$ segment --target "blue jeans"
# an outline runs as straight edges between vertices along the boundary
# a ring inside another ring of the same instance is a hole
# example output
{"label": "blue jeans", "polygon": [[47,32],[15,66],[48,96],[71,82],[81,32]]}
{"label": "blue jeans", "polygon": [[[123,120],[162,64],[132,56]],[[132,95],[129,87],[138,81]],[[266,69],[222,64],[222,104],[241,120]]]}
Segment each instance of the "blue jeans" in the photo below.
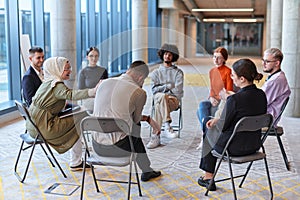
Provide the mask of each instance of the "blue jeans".
{"label": "blue jeans", "polygon": [[211,116],[213,116],[216,111],[218,107],[219,106],[212,106],[211,102],[209,101],[201,101],[198,108],[197,112],[197,116],[200,123],[200,126],[203,132],[205,131],[206,127],[206,122],[209,120],[205,120],[205,123],[203,119]]}

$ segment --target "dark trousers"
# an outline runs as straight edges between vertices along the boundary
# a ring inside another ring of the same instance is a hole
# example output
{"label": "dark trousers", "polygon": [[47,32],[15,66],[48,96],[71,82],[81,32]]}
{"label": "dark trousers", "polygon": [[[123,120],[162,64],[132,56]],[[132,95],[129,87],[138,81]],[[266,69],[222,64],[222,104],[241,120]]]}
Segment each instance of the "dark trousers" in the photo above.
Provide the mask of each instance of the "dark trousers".
{"label": "dark trousers", "polygon": [[[113,145],[104,145],[97,143],[93,140],[93,146],[96,153],[101,156],[110,156],[114,157],[123,156],[129,155],[131,151],[130,144],[129,136],[126,136],[125,138],[119,141]],[[146,172],[153,171],[151,167],[150,166],[151,164],[149,159],[146,153],[145,147],[140,137],[132,137],[133,147],[134,145],[134,149],[133,151],[138,154],[137,155],[136,160],[139,167],[142,171],[142,172]]]}
{"label": "dark trousers", "polygon": [[[220,123],[220,120],[216,125],[209,129],[205,128],[205,130],[203,133],[203,139],[202,154],[200,164],[200,168],[205,171],[207,172],[214,173],[217,160],[217,158],[213,156],[211,152],[214,148],[218,141],[220,136],[221,136],[223,127],[222,123],[222,119]],[[204,118],[205,124],[209,119],[210,121],[211,117],[208,117]],[[220,150],[222,151],[217,153],[222,153],[223,149]]]}
{"label": "dark trousers", "polygon": [[207,131],[205,131],[203,135],[203,139],[202,154],[200,162],[200,164],[199,168],[205,171],[206,172],[214,173],[217,160],[217,158],[213,156],[211,152],[213,148],[209,141],[207,137]]}

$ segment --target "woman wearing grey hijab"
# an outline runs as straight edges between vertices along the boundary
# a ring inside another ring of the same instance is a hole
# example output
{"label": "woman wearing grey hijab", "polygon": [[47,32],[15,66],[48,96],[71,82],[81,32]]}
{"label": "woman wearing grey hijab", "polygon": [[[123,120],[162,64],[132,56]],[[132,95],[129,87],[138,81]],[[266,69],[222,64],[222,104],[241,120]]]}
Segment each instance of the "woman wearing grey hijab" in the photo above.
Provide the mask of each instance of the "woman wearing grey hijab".
{"label": "woman wearing grey hijab", "polygon": [[[96,89],[98,85],[93,89],[73,90],[68,88],[63,81],[68,80],[71,73],[71,66],[69,60],[63,57],[51,57],[44,62],[43,71],[44,69],[44,81],[36,92],[29,110],[32,119],[40,130],[46,140],[58,153],[62,154],[71,149],[71,155],[70,168],[76,170],[83,167],[82,156],[82,145],[80,139],[79,125],[82,118],[88,115],[85,111],[78,114],[63,118],[59,117],[60,110],[63,110],[66,104],[67,100],[78,100],[93,97],[95,94]],[[32,137],[35,137],[37,134],[34,128],[28,123],[26,123],[26,127]]]}

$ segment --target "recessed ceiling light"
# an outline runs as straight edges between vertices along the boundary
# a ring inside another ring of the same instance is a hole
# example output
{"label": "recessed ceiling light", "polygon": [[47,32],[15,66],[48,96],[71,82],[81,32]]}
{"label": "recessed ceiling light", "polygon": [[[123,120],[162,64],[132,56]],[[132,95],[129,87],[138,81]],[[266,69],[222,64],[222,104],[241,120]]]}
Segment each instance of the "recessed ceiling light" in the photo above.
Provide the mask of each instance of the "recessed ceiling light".
{"label": "recessed ceiling light", "polygon": [[205,22],[216,22],[216,23],[220,22],[223,23],[221,22],[230,23],[249,23],[264,22],[264,18],[203,18],[202,21]]}
{"label": "recessed ceiling light", "polygon": [[205,18],[204,17],[203,22],[225,22],[225,19],[223,18]]}
{"label": "recessed ceiling light", "polygon": [[223,8],[217,9],[211,8],[203,9],[205,8],[201,9],[199,8],[196,8],[192,9],[192,11],[197,12],[252,12],[255,10],[252,8]]}
{"label": "recessed ceiling light", "polygon": [[257,22],[257,19],[253,18],[247,18],[249,19],[246,18],[244,19],[233,19],[233,22]]}

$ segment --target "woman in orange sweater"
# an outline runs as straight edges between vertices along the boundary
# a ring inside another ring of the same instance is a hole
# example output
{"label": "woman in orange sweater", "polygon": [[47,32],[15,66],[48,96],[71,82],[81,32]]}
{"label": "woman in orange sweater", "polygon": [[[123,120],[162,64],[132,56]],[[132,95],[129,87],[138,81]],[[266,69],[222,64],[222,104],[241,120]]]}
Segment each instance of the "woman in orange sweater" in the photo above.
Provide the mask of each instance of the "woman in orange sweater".
{"label": "woman in orange sweater", "polygon": [[201,101],[197,112],[198,119],[199,119],[202,130],[206,129],[205,128],[205,122],[203,121],[205,117],[211,116],[215,113],[217,109],[221,99],[220,94],[221,91],[225,88],[226,91],[233,91],[233,81],[231,78],[231,69],[225,65],[226,61],[228,58],[228,54],[227,50],[223,47],[218,47],[214,52],[213,56],[213,60],[215,65],[209,72],[210,84],[210,88],[209,101]]}

